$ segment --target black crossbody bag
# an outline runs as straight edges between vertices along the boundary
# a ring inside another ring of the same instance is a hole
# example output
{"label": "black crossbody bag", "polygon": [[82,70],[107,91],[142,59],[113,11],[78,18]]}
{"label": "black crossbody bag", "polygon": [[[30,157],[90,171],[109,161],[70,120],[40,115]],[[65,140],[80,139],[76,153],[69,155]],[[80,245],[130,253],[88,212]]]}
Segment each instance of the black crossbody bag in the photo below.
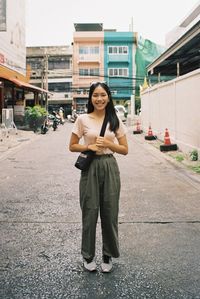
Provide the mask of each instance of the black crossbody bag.
{"label": "black crossbody bag", "polygon": [[[89,169],[89,167],[92,161],[93,160],[96,153],[97,152],[95,152],[91,150],[87,150],[82,152],[81,152],[77,159],[75,163],[75,167],[79,169],[84,171]],[[104,137],[106,127],[108,120],[106,115],[104,118],[104,120],[101,129],[100,136]]]}

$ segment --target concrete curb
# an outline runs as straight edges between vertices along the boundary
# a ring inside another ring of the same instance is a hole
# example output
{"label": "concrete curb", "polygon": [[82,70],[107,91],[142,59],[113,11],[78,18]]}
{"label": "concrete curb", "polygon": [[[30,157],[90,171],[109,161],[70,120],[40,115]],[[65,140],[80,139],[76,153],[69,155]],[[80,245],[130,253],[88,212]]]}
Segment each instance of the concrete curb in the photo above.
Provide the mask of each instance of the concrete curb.
{"label": "concrete curb", "polygon": [[147,148],[151,153],[157,159],[162,162],[164,160],[163,159],[167,161],[181,173],[184,178],[185,179],[196,188],[200,191],[200,176],[199,174],[195,172],[184,164],[179,162],[172,157],[170,156],[170,152],[162,152],[157,148],[156,148],[154,143],[159,141],[155,140],[151,141],[145,140],[144,135],[145,134],[137,135],[133,135],[130,130],[129,134],[133,136],[134,140],[136,140],[143,147]]}

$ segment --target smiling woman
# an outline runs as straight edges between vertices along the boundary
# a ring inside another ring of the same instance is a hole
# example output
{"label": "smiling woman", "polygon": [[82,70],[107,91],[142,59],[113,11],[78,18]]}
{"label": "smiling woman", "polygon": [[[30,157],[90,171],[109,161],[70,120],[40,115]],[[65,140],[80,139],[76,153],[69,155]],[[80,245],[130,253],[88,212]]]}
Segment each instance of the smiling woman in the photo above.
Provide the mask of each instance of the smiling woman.
{"label": "smiling woman", "polygon": [[[112,269],[112,257],[119,258],[118,225],[118,218],[120,187],[120,175],[118,165],[114,156],[114,152],[124,155],[128,154],[128,146],[126,136],[126,128],[116,114],[112,99],[111,93],[109,88],[105,82],[97,82],[90,85],[88,104],[88,113],[79,116],[76,121],[73,129],[70,141],[69,148],[72,152],[81,152],[89,150],[94,152],[94,157],[90,165],[89,169],[81,172],[80,185],[80,204],[82,212],[82,240],[81,253],[83,257],[83,263],[84,269],[91,271],[95,271],[97,267],[95,260],[96,226],[100,209],[100,214],[102,229],[102,239],[103,243],[102,250],[102,261],[101,268],[102,272],[110,272]],[[107,123],[104,136],[100,136],[101,127],[106,118]],[[78,144],[82,136],[84,139],[84,144]]]}
{"label": "smiling woman", "polygon": [[102,110],[104,111],[109,101],[108,95],[104,89],[99,85],[100,86],[97,86],[92,95],[92,103],[95,111],[96,110]]}

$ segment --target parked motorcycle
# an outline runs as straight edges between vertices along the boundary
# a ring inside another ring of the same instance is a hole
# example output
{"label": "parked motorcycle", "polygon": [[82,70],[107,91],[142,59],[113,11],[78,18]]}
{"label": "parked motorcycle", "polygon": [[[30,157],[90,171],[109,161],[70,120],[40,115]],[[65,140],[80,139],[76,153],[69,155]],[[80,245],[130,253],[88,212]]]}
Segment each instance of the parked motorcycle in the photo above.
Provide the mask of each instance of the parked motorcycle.
{"label": "parked motorcycle", "polygon": [[46,134],[49,128],[49,124],[50,126],[49,121],[47,118],[42,125],[41,128],[41,134]]}
{"label": "parked motorcycle", "polygon": [[61,107],[60,106],[59,113],[58,112],[60,119],[60,124],[64,125],[64,121],[65,123],[64,118],[64,109]]}
{"label": "parked motorcycle", "polygon": [[54,131],[56,131],[57,128],[60,123],[60,119],[57,118],[56,115],[54,117],[52,126]]}
{"label": "parked motorcycle", "polygon": [[49,128],[50,127],[52,127],[54,131],[55,131],[60,123],[60,118],[58,114],[54,111],[52,113],[48,115]]}
{"label": "parked motorcycle", "polygon": [[77,112],[75,111],[77,110],[73,110],[72,113],[70,120],[73,124],[76,120],[78,116]]}

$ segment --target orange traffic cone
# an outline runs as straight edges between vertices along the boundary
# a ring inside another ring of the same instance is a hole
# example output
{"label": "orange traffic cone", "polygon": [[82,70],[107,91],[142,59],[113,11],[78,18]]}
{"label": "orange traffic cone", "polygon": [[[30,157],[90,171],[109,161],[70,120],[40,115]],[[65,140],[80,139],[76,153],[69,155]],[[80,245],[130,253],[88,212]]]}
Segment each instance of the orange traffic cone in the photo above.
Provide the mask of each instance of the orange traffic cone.
{"label": "orange traffic cone", "polygon": [[169,136],[169,132],[167,128],[165,130],[164,143],[166,145],[171,145],[171,141]]}
{"label": "orange traffic cone", "polygon": [[162,145],[160,145],[160,151],[166,151],[177,150],[177,144],[172,144],[169,136],[169,132],[167,128],[165,129],[164,144]]}
{"label": "orange traffic cone", "polygon": [[146,140],[153,140],[157,139],[157,136],[153,135],[152,129],[150,124],[149,127],[148,133],[145,137]]}
{"label": "orange traffic cone", "polygon": [[136,124],[136,130],[133,131],[133,134],[140,134],[144,131],[142,130],[141,130],[139,121],[137,121]]}

